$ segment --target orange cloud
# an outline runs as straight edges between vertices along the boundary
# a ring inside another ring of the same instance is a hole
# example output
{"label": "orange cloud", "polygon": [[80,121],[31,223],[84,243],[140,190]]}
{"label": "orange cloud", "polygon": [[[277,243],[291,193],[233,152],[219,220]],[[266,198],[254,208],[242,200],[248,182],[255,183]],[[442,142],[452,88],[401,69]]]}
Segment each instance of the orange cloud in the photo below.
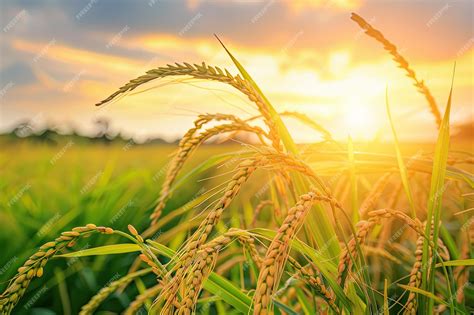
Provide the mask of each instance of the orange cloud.
{"label": "orange cloud", "polygon": [[[130,72],[142,65],[139,61],[129,58],[121,57],[108,54],[104,54],[76,48],[59,44],[55,44],[50,47],[47,54],[41,57],[77,66],[88,67],[92,67],[100,69],[107,70]],[[19,51],[30,53],[36,56],[48,43],[43,43],[23,40],[19,39],[13,39],[11,43],[13,48]]]}

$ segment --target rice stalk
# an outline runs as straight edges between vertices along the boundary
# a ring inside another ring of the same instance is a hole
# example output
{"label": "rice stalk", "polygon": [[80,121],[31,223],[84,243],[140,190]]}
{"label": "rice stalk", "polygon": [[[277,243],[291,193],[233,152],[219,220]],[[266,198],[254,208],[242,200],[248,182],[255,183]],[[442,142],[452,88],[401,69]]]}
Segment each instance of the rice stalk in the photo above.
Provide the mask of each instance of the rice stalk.
{"label": "rice stalk", "polygon": [[234,76],[224,68],[224,71],[218,67],[208,66],[203,61],[202,65],[185,63],[181,64],[169,65],[147,71],[146,74],[136,78],[118,89],[118,90],[102,101],[95,105],[99,106],[109,102],[118,96],[133,90],[141,85],[153,80],[170,76],[189,76],[200,79],[216,81],[228,84],[241,92],[249,98],[249,100],[255,103],[269,129],[269,135],[273,146],[276,150],[280,150],[280,140],[278,128],[265,101],[260,94],[251,83],[246,80],[241,78],[240,75]]}
{"label": "rice stalk", "polygon": [[171,308],[177,296],[177,292],[182,281],[186,271],[193,262],[198,251],[205,242],[224,211],[240,190],[242,186],[256,169],[258,165],[264,164],[267,160],[262,157],[256,157],[258,158],[245,160],[239,164],[238,170],[226,187],[224,194],[219,201],[209,213],[206,218],[202,221],[197,230],[188,240],[183,249],[184,254],[180,256],[175,265],[171,271],[176,271],[172,280],[166,284],[161,297],[165,300],[164,310]]}
{"label": "rice stalk", "polygon": [[259,136],[266,136],[265,132],[260,128],[249,125],[240,120],[236,119],[233,123],[220,125],[208,129],[197,135],[183,138],[180,142],[177,154],[175,156],[172,161],[170,166],[167,170],[166,177],[161,189],[158,203],[150,217],[152,220],[152,225],[156,224],[166,203],[170,196],[170,189],[178,174],[186,161],[197,148],[208,139],[219,134],[231,131],[245,131],[254,133]]}
{"label": "rice stalk", "polygon": [[306,266],[301,266],[295,259],[288,255],[289,262],[294,266],[297,271],[295,277],[301,279],[317,292],[328,304],[336,313],[339,313],[339,309],[335,303],[335,298],[334,294],[330,288],[326,286],[324,282],[320,273],[314,265],[310,264]]}
{"label": "rice stalk", "polygon": [[254,215],[251,224],[252,227],[255,227],[256,222],[258,217],[260,213],[265,207],[270,206],[274,206],[274,202],[271,200],[263,200],[259,202],[259,204],[255,207],[254,211]]}
{"label": "rice stalk", "polygon": [[424,235],[421,222],[417,219],[413,219],[401,211],[390,209],[382,209],[378,210],[375,210],[368,213],[369,217],[368,220],[359,221],[356,225],[357,231],[356,235],[351,238],[342,252],[339,262],[338,269],[338,283],[343,286],[347,275],[350,271],[354,263],[357,259],[357,248],[358,244],[364,244],[367,237],[372,228],[377,224],[380,224],[381,220],[388,218],[395,217],[400,219],[413,229],[420,235]]}
{"label": "rice stalk", "polygon": [[[411,270],[410,274],[410,278],[407,286],[419,288],[421,284],[421,279],[422,275],[421,273],[422,263],[423,245],[424,239],[422,235],[417,238],[416,244],[415,257],[415,261]],[[417,306],[416,293],[412,291],[409,291],[409,295],[404,307],[404,314],[410,315],[412,314],[416,314]]]}
{"label": "rice stalk", "polygon": [[307,194],[300,196],[298,203],[288,211],[287,215],[270,245],[263,260],[257,283],[256,291],[253,299],[254,307],[254,314],[265,314],[270,311],[272,304],[272,297],[276,290],[283,272],[284,266],[287,259],[290,248],[290,243],[294,238],[301,227],[308,212],[311,208],[315,200],[317,200],[316,192],[312,191]]}
{"label": "rice stalk", "polygon": [[[310,168],[305,163],[294,158],[288,155],[274,152],[269,152],[257,156],[252,159],[243,160],[237,167],[237,172],[232,178],[225,190],[224,195],[201,223],[196,232],[188,239],[186,244],[182,250],[183,254],[179,255],[175,265],[170,272],[175,272],[173,279],[165,285],[162,296],[165,301],[164,309],[170,309],[175,302],[180,285],[186,273],[186,271],[193,262],[199,249],[205,242],[224,211],[238,192],[239,192],[241,187],[255,170],[260,166],[275,166],[271,164],[283,165],[301,173],[309,176],[318,180],[323,184]],[[321,196],[320,199],[325,199]]]}
{"label": "rice stalk", "polygon": [[40,278],[43,274],[43,268],[52,256],[68,247],[74,246],[76,240],[80,237],[85,236],[94,232],[99,232],[105,234],[111,234],[114,232],[111,228],[105,227],[98,227],[93,224],[87,224],[86,226],[73,228],[71,231],[62,232],[54,241],[48,242],[41,246],[37,252],[29,257],[29,259],[18,270],[17,275],[12,278],[9,285],[0,296],[0,312],[3,314],[10,314],[10,313],[26,291],[31,281],[36,277]]}
{"label": "rice stalk", "polygon": [[121,287],[125,287],[132,281],[136,278],[144,275],[152,271],[150,267],[149,269],[145,269],[132,273],[130,273],[123,277],[115,281],[104,287],[95,295],[91,298],[89,302],[82,307],[78,315],[86,315],[93,314],[103,301],[111,294]]}
{"label": "rice stalk", "polygon": [[184,283],[184,294],[178,310],[177,311],[178,314],[190,314],[193,310],[195,306],[204,281],[209,275],[212,270],[213,270],[220,250],[230,243],[235,235],[235,231],[231,230],[223,235],[222,235],[205,244],[198,253],[195,262],[194,262]]}
{"label": "rice stalk", "polygon": [[425,85],[424,81],[419,79],[416,75],[415,71],[410,67],[408,61],[398,52],[397,47],[388,40],[384,36],[380,31],[374,28],[366,21],[361,17],[353,12],[350,18],[354,21],[363,29],[364,29],[366,34],[382,44],[385,50],[386,50],[392,55],[393,59],[398,65],[401,68],[405,70],[407,76],[414,81],[414,85],[421,94],[423,94],[428,103],[429,106],[432,113],[435,118],[438,129],[441,125],[441,115],[435,100],[427,86]]}

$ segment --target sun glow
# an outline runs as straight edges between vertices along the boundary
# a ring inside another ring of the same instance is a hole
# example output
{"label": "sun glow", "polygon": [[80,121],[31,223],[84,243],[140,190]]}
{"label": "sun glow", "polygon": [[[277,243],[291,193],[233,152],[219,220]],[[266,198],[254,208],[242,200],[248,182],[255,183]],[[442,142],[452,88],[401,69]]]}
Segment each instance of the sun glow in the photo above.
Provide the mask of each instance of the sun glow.
{"label": "sun glow", "polygon": [[362,139],[368,140],[373,138],[377,132],[378,126],[376,115],[368,107],[356,102],[352,102],[344,108],[344,125],[348,134],[352,137]]}

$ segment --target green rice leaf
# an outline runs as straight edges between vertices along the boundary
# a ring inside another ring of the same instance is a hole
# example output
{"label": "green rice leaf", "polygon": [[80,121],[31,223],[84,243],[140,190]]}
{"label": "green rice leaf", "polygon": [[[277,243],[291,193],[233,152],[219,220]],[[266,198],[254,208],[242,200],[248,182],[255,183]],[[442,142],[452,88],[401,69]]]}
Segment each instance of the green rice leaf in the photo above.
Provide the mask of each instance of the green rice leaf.
{"label": "green rice leaf", "polygon": [[[433,235],[434,252],[437,252],[439,231],[441,215],[442,199],[445,188],[445,182],[449,148],[450,140],[450,115],[452,95],[453,86],[452,82],[445,113],[440,127],[436,144],[433,165],[428,204],[428,209],[427,222],[434,222],[434,232],[431,231],[431,224],[426,224],[425,235]],[[434,272],[430,272],[428,277],[428,268],[424,268],[422,275],[422,288],[430,292],[434,292],[435,283]],[[422,263],[425,264],[428,262],[428,244],[425,239],[424,246]],[[433,310],[433,300],[429,300],[426,311],[431,314]],[[435,266],[435,260],[433,260],[431,266],[432,270]],[[449,296],[450,301],[454,300]],[[425,303],[421,303],[421,308]],[[453,81],[454,79],[454,70],[453,72]],[[447,289],[450,290],[449,284]],[[453,304],[451,308],[453,312]]]}
{"label": "green rice leaf", "polygon": [[400,145],[394,124],[390,111],[389,103],[388,98],[388,86],[386,89],[386,107],[387,113],[393,134],[395,145],[397,160],[401,178],[403,186],[409,202],[412,216],[414,219],[416,216],[416,210],[415,205],[409,183],[406,165],[405,165],[401,151]]}
{"label": "green rice leaf", "polygon": [[448,305],[448,303],[443,300],[432,293],[421,289],[419,288],[406,285],[399,284],[397,285],[404,289],[410,291],[423,295],[434,301],[435,301],[440,304]]}
{"label": "green rice leaf", "polygon": [[440,263],[436,264],[436,267],[448,266],[474,266],[474,259],[462,259],[460,260],[455,260],[447,261]]}
{"label": "green rice leaf", "polygon": [[70,253],[58,255],[55,255],[55,257],[66,258],[80,257],[93,256],[102,255],[117,254],[121,254],[140,251],[142,249],[136,244],[129,243],[131,244],[118,244],[101,246],[82,250],[77,251]]}

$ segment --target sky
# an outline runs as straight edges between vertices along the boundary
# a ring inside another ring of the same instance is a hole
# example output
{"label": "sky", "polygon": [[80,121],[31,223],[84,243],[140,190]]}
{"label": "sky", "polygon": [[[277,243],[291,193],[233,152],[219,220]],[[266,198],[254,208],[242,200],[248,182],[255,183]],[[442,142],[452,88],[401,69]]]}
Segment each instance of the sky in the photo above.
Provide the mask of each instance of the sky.
{"label": "sky", "polygon": [[[97,133],[97,120],[109,120],[111,132],[140,140],[154,135],[173,140],[183,135],[199,113],[228,113],[247,118],[258,114],[255,106],[235,90],[222,84],[173,78],[154,82],[101,109],[93,106],[125,83],[151,69],[174,62],[205,63],[229,69],[234,74],[239,73],[213,35],[217,34],[246,68],[278,111],[300,111],[333,133],[335,138],[344,139],[348,136],[362,140],[391,137],[385,105],[385,91],[387,86],[392,114],[400,137],[407,140],[433,140],[436,136],[436,125],[424,98],[378,43],[366,36],[350,18],[351,12],[357,12],[395,44],[430,89],[443,113],[446,105],[455,61],[456,65],[452,111],[452,125],[457,126],[474,122],[474,52],[474,1],[400,0],[301,0],[229,1],[213,0],[152,0],[16,1],[2,0],[0,6],[0,132],[7,131],[21,122],[27,121],[37,130],[50,126],[67,133],[73,129],[85,135]],[[313,141],[319,137],[315,132],[288,118],[285,122],[298,142]]]}

